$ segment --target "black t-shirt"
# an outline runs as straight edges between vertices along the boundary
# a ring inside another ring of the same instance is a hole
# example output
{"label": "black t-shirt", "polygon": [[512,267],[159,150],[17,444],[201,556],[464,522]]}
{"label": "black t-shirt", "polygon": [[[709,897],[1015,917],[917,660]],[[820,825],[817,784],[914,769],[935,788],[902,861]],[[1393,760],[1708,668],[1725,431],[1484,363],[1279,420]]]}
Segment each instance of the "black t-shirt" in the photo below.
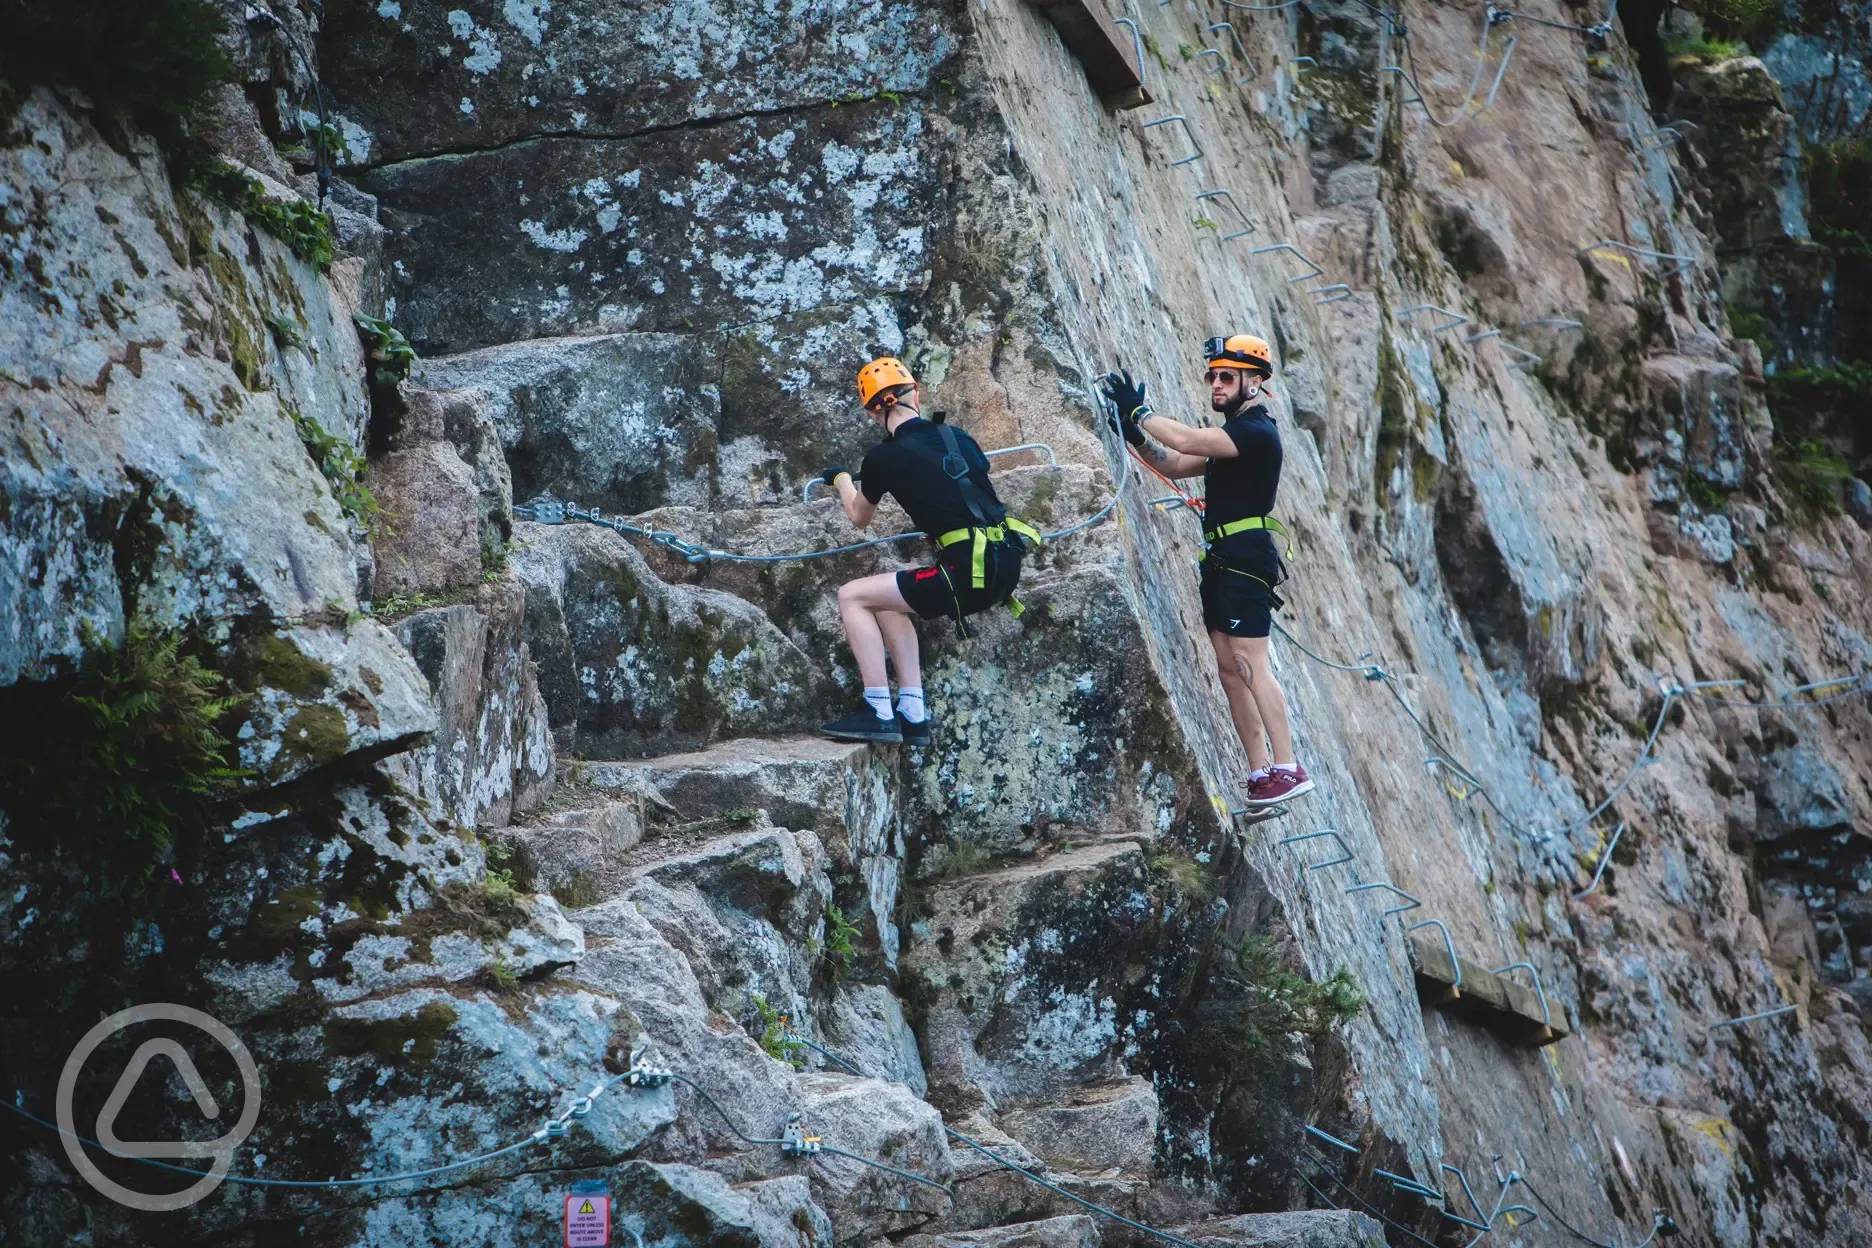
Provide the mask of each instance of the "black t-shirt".
{"label": "black t-shirt", "polygon": [[[1282,462],[1282,446],[1278,431],[1265,405],[1255,404],[1239,410],[1222,427],[1238,450],[1236,458],[1209,458],[1205,474],[1206,511],[1202,522],[1207,532],[1244,517],[1269,515],[1273,512]],[[1272,534],[1263,529],[1232,534],[1210,547],[1217,553],[1232,560],[1263,564],[1278,557]]]}
{"label": "black t-shirt", "polygon": [[[870,449],[862,463],[860,487],[865,497],[875,505],[889,492],[918,528],[933,538],[947,532],[976,524],[957,483],[948,477],[940,464],[947,452],[938,426],[923,417],[914,417],[900,425],[894,434]],[[999,506],[989,476],[989,462],[976,441],[965,431],[952,427],[960,452],[968,467],[967,478]]]}

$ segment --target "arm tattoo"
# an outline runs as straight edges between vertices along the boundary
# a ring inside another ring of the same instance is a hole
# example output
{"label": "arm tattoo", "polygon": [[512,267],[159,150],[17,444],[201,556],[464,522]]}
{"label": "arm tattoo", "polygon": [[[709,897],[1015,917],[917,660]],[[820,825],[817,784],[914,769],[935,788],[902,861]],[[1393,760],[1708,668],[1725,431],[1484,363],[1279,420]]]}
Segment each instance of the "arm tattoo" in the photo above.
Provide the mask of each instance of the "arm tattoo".
{"label": "arm tattoo", "polygon": [[1160,443],[1153,441],[1148,444],[1147,452],[1151,458],[1160,464],[1167,463],[1169,458],[1169,450]]}

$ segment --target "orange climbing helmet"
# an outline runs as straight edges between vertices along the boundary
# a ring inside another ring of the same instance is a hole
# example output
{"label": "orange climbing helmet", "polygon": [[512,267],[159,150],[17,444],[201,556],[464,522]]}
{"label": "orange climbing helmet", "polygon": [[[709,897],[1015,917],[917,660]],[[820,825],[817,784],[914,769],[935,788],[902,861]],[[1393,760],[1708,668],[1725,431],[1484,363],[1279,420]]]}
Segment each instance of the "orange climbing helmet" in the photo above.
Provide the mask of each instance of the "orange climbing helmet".
{"label": "orange climbing helmet", "polygon": [[[895,357],[881,357],[871,361],[861,368],[857,375],[857,387],[861,405],[868,408],[881,391],[900,385],[915,385],[915,378],[908,368]],[[885,406],[895,406],[895,396],[885,396]]]}
{"label": "orange climbing helmet", "polygon": [[1226,338],[1212,337],[1204,342],[1204,355],[1208,369],[1230,368],[1257,371],[1265,377],[1272,376],[1271,348],[1265,340],[1251,335],[1237,334]]}

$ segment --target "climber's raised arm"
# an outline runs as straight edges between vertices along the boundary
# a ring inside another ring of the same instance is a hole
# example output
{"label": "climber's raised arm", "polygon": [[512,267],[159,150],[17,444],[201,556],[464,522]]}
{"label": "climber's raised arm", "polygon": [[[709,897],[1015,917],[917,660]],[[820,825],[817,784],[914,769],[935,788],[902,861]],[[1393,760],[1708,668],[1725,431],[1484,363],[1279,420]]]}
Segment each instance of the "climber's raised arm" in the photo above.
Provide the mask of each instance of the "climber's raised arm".
{"label": "climber's raised arm", "polygon": [[1185,476],[1196,475],[1206,470],[1208,458],[1235,458],[1239,452],[1235,442],[1224,429],[1215,427],[1191,427],[1167,417],[1150,416],[1141,423],[1140,429],[1147,437],[1156,439],[1171,452],[1178,466],[1189,468],[1184,472],[1165,472],[1169,476]]}
{"label": "climber's raised arm", "polygon": [[838,492],[846,514],[853,525],[861,529],[866,528],[875,517],[877,506],[858,488],[852,475],[848,469],[834,466],[826,469],[820,479],[832,484]]}
{"label": "climber's raised arm", "polygon": [[[1179,435],[1160,436],[1156,443],[1147,438],[1144,423],[1153,420],[1152,409],[1145,397],[1146,382],[1132,380],[1127,369],[1105,375],[1098,383],[1101,391],[1112,404],[1112,412],[1108,419],[1114,431],[1160,474],[1173,479],[1199,475],[1206,470],[1206,454],[1183,447]],[[1190,433],[1200,432],[1162,418],[1154,418],[1157,423]]]}

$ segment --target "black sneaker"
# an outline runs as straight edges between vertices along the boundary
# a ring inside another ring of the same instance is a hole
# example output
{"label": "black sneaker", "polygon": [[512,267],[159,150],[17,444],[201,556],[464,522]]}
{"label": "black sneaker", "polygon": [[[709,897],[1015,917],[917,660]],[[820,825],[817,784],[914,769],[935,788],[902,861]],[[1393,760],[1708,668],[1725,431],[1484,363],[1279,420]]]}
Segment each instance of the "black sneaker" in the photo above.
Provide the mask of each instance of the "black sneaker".
{"label": "black sneaker", "polygon": [[863,708],[851,715],[821,726],[819,730],[823,735],[840,740],[896,744],[904,741],[904,735],[900,728],[901,720],[895,717],[891,719],[880,719],[867,703]]}
{"label": "black sneaker", "polygon": [[904,743],[916,747],[927,747],[933,742],[933,720],[926,717],[923,721],[912,723],[899,712],[895,721]]}

